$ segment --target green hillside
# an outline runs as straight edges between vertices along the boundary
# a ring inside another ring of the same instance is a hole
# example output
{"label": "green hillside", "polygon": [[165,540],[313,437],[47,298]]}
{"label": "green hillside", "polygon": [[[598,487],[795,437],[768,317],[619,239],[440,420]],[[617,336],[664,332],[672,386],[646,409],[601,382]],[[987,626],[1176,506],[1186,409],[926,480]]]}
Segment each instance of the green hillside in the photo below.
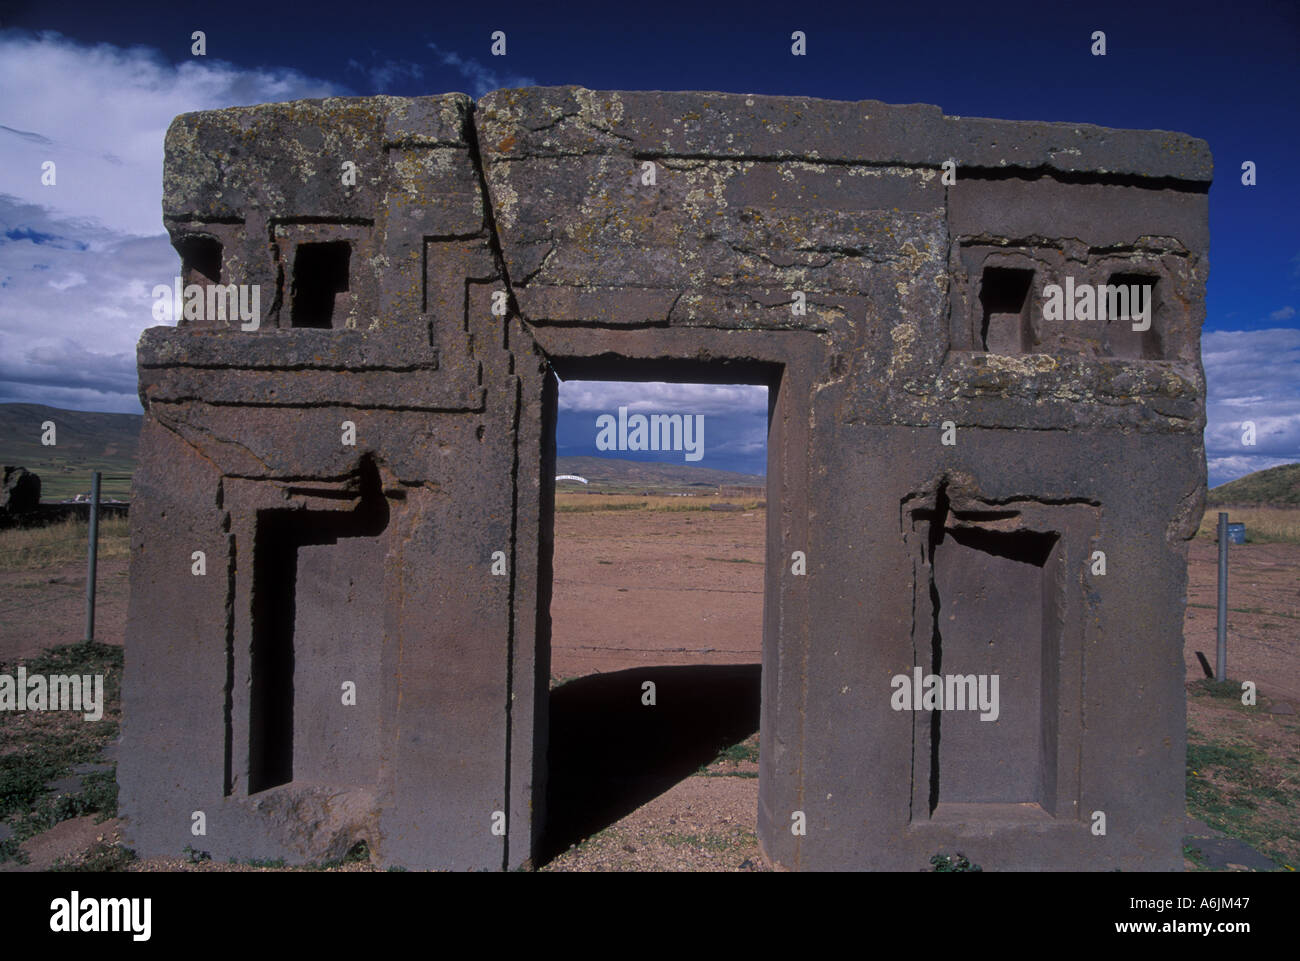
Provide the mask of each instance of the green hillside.
{"label": "green hillside", "polygon": [[[102,471],[104,497],[126,499],[129,495],[130,477],[135,468],[141,416],[64,410],[41,405],[0,403],[0,465],[22,466],[41,476],[43,501],[57,501],[89,490],[93,470]],[[577,474],[590,480],[592,488],[615,490],[684,490],[708,488],[721,484],[764,485],[764,477],[689,465],[596,457],[559,457],[557,473]],[[56,445],[41,445],[43,422],[52,421],[56,424]]]}
{"label": "green hillside", "polygon": [[[92,471],[103,472],[102,495],[106,498],[126,499],[129,495],[131,474],[135,470],[138,438],[142,415],[73,411],[32,404],[0,403],[0,465],[22,466],[41,476],[43,502],[57,501],[90,490]],[[42,445],[42,423],[54,421],[56,443],[52,446]]]}
{"label": "green hillside", "polygon": [[591,456],[557,457],[557,474],[574,474],[586,478],[593,486],[610,489],[664,489],[715,488],[720,484],[739,485],[765,485],[765,477],[683,464],[635,461],[623,459]]}
{"label": "green hillside", "polygon": [[1275,506],[1300,507],[1300,463],[1293,463],[1255,472],[1209,490],[1207,500],[1209,506],[1231,505],[1236,506]]}

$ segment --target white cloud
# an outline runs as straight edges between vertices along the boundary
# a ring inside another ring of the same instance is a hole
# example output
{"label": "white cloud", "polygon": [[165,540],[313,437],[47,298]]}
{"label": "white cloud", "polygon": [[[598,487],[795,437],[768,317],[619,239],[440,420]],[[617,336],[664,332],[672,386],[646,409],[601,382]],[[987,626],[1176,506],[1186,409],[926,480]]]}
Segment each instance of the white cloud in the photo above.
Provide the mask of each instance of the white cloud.
{"label": "white cloud", "polygon": [[[170,283],[180,263],[166,236],[138,237],[117,234],[100,226],[65,220],[31,205],[0,194],[0,401],[17,401],[100,410],[138,411],[134,346],[143,328],[153,325],[150,292],[155,283]],[[80,237],[76,244],[66,242],[70,236]]]}
{"label": "white cloud", "polygon": [[[1203,334],[1202,353],[1207,379],[1207,422],[1205,440],[1210,487],[1257,470],[1300,460],[1300,329],[1277,328],[1251,331],[1214,331]],[[1245,445],[1247,421],[1254,424],[1255,445]]]}
{"label": "white cloud", "polygon": [[436,53],[443,64],[455,68],[470,84],[469,92],[473,97],[478,98],[491,91],[499,89],[535,86],[537,82],[534,78],[516,75],[501,75],[472,58],[464,57],[453,51],[443,51],[435,43],[429,43],[428,47]]}
{"label": "white cloud", "polygon": [[762,386],[667,383],[661,382],[617,382],[572,380],[561,383],[558,402],[560,409],[567,412],[617,413],[619,406],[627,407],[629,412],[652,412],[714,415],[761,414],[766,422],[767,406],[767,388]]}
{"label": "white cloud", "polygon": [[[349,91],[287,69],[245,70],[209,57],[171,65],[154,49],[83,45],[53,33],[31,34],[0,30],[0,169],[5,170],[5,194],[0,194],[0,399],[95,410],[138,411],[134,348],[142,329],[153,325],[151,287],[172,282],[180,264],[163,231],[161,216],[163,144],[166,128],[178,113],[205,109],[345,94]],[[41,185],[42,162],[56,163],[56,185]]]}
{"label": "white cloud", "polygon": [[48,281],[49,286],[60,291],[85,284],[86,280],[85,274],[74,271],[59,279]]}
{"label": "white cloud", "polygon": [[[6,190],[22,201],[38,204],[65,218],[92,219],[117,232],[146,235],[161,233],[163,137],[173,117],[183,112],[265,102],[329,96],[340,92],[334,85],[287,69],[244,70],[217,59],[198,58],[172,66],[156,51],[141,47],[125,49],[105,44],[85,46],[51,32],[33,36],[19,31],[0,31],[0,88],[3,92],[3,125],[0,129],[0,168],[6,171]],[[42,163],[49,159],[56,163],[56,185],[41,184]]]}
{"label": "white cloud", "polygon": [[372,63],[367,66],[354,59],[350,59],[347,64],[348,69],[362,74],[376,93],[383,93],[390,89],[395,83],[405,78],[419,80],[423,78],[423,69],[421,65],[413,62],[387,59],[380,63]]}
{"label": "white cloud", "polygon": [[600,414],[617,415],[619,407],[627,407],[628,413],[701,415],[704,419],[704,465],[762,474],[767,440],[767,388],[763,386],[638,382],[589,381],[561,381],[558,399],[561,427],[557,434],[561,455],[592,452],[597,433],[596,420]]}
{"label": "white cloud", "polygon": [[1207,457],[1208,487],[1215,487],[1254,472],[1281,465],[1295,462],[1296,458],[1284,458],[1233,455],[1221,457]]}
{"label": "white cloud", "polygon": [[1296,311],[1294,307],[1287,305],[1273,312],[1269,315],[1271,321],[1279,322],[1291,319],[1296,316]]}

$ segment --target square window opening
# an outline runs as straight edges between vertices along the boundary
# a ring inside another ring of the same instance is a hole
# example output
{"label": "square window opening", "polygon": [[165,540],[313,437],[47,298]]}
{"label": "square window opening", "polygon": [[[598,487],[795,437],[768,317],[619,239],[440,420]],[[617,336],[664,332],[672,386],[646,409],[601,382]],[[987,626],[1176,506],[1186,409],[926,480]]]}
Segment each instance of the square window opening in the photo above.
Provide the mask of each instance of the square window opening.
{"label": "square window opening", "polygon": [[349,292],[349,274],[351,245],[345,241],[318,243],[305,243],[298,246],[295,257],[291,299],[292,303],[291,327],[326,329],[341,325],[342,305],[340,301]]}

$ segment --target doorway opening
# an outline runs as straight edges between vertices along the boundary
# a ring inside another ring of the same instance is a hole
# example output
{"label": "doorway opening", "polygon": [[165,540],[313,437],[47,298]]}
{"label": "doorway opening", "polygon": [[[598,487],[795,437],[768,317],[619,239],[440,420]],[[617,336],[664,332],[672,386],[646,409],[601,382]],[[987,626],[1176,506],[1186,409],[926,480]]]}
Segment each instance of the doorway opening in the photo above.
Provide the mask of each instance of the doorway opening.
{"label": "doorway opening", "polygon": [[757,853],[758,763],[768,526],[769,428],[780,368],[746,370],[741,377],[731,365],[690,367],[625,362],[584,369],[552,386],[543,473],[555,479],[549,498],[552,558],[550,578],[549,717],[546,818],[538,863],[584,855],[567,851],[597,834],[622,849],[642,853],[646,868],[731,858],[738,865]]}

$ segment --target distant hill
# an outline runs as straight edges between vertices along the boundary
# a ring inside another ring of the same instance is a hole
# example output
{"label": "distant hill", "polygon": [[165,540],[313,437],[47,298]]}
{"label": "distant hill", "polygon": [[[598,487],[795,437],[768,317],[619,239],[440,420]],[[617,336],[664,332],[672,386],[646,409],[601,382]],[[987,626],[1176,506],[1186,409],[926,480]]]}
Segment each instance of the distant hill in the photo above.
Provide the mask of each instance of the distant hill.
{"label": "distant hill", "polygon": [[[104,474],[101,491],[104,497],[124,499],[129,496],[130,478],[136,466],[138,436],[142,422],[142,415],[73,411],[33,404],[1,403],[0,408],[0,465],[22,466],[41,476],[43,501],[56,501],[90,489],[92,471],[99,470]],[[52,446],[42,445],[42,423],[54,421],[56,443]]]}
{"label": "distant hill", "polygon": [[558,457],[556,473],[580,475],[595,484],[620,487],[715,487],[721,484],[744,485],[765,485],[765,477],[683,464],[638,461],[590,456]]}
{"label": "distant hill", "polygon": [[[136,466],[138,436],[142,421],[141,415],[73,411],[32,404],[1,403],[0,408],[0,465],[22,466],[39,474],[42,482],[42,500],[55,501],[89,490],[92,471],[103,471],[103,496],[125,498],[129,495],[130,477]],[[764,485],[764,477],[690,465],[586,456],[558,458],[558,473],[572,473],[586,478],[595,485],[613,488],[667,488],[716,487],[720,484]],[[52,420],[56,426],[56,445],[48,447],[41,444],[41,424]]]}
{"label": "distant hill", "polygon": [[1300,507],[1300,463],[1292,463],[1258,471],[1211,489],[1208,493],[1207,501],[1210,506],[1230,505],[1243,507],[1250,506],[1277,506]]}

